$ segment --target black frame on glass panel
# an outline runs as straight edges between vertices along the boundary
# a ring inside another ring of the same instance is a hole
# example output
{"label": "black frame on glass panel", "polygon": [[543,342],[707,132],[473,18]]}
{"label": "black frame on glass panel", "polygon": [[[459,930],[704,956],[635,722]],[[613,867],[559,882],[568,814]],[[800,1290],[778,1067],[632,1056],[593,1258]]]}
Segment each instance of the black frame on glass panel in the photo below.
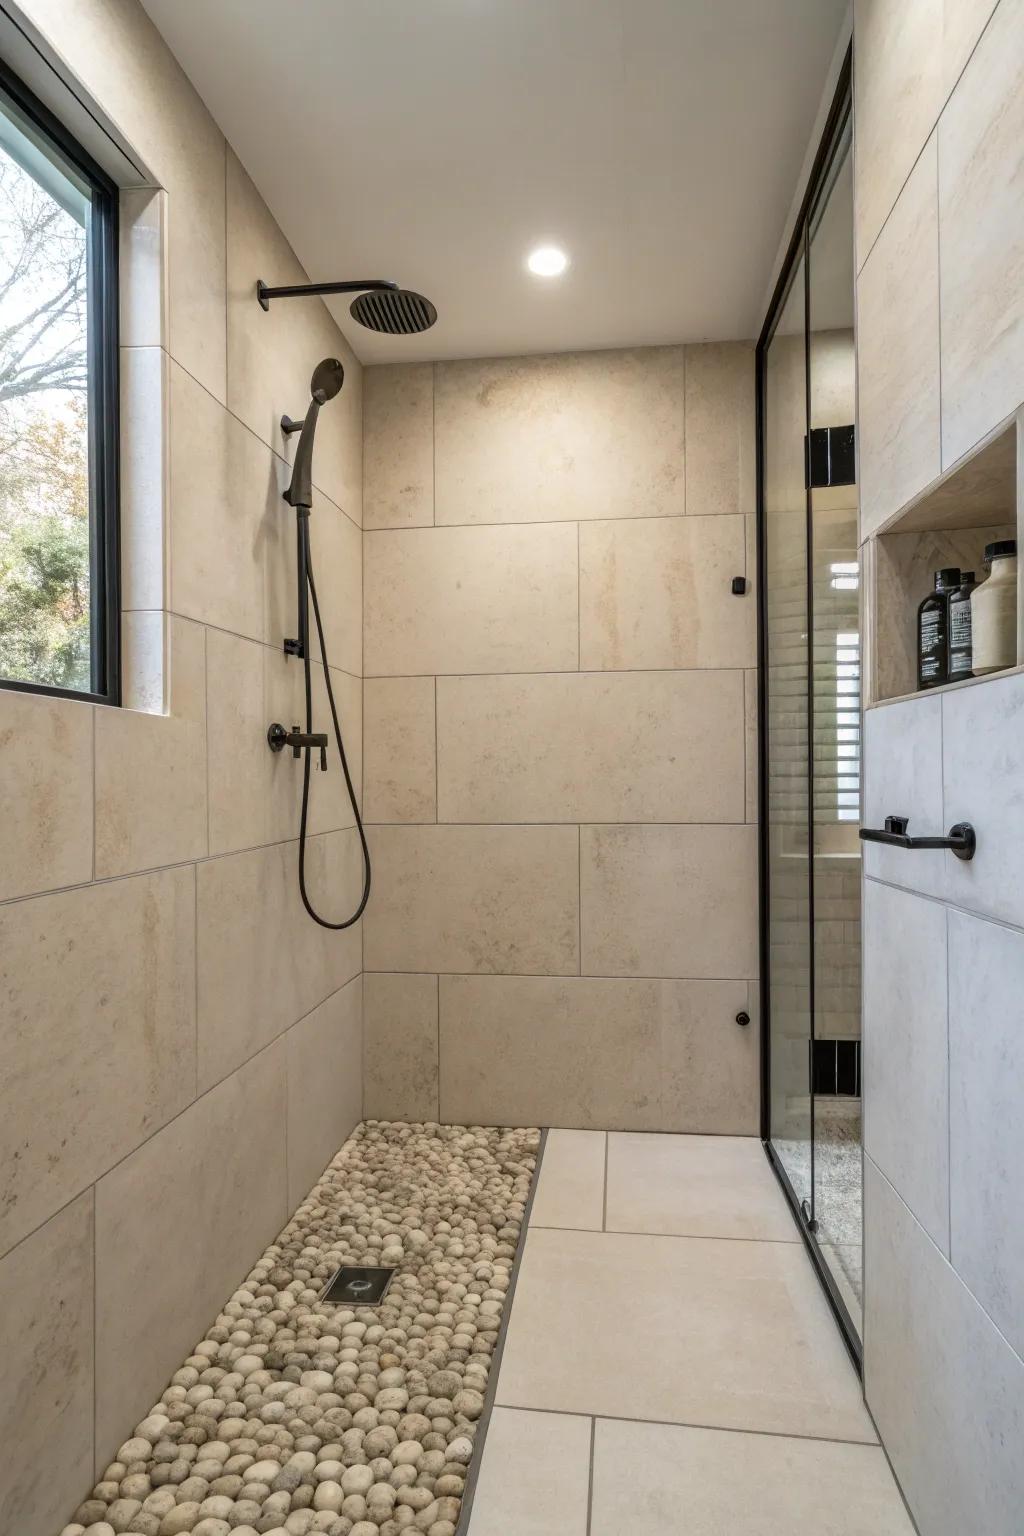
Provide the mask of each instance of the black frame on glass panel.
{"label": "black frame on glass panel", "polygon": [[[862,1369],[862,1341],[843,1297],[816,1241],[813,1213],[798,1196],[771,1141],[771,1015],[769,923],[770,893],[768,802],[768,643],[765,472],[766,374],[767,352],[802,260],[803,266],[805,333],[806,424],[810,423],[810,328],[809,323],[810,243],[812,219],[829,185],[830,176],[852,113],[852,47],[847,51],[805,193],[756,348],[756,461],[757,465],[758,675],[759,931],[761,1026],[761,1136],[767,1157],[780,1182],[821,1283],[839,1323],[845,1343],[858,1370]],[[810,664],[813,641],[813,535],[810,474],[806,473],[806,511],[808,658]],[[814,1095],[810,1092],[814,1030],[814,943],[809,946],[809,1001],[812,1028],[807,1061],[810,1114],[811,1200],[814,1196]],[[807,667],[809,737],[813,727],[813,667]],[[808,804],[813,804],[813,742],[808,742]],[[811,926],[814,920],[813,858],[808,873]]]}
{"label": "black frame on glass panel", "polygon": [[116,705],[121,701],[120,654],[119,454],[119,410],[118,187],[32,91],[0,59],[0,95],[33,124],[55,152],[90,188],[91,213],[87,249],[87,358],[91,686],[87,691],[0,677],[0,688]]}

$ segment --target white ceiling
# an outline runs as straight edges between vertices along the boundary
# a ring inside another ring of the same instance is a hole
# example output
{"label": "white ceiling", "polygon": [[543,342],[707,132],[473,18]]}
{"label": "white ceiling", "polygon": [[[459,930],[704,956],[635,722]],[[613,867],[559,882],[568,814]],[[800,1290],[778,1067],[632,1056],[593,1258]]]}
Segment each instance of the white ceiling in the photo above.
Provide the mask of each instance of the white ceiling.
{"label": "white ceiling", "polygon": [[[753,336],[847,0],[298,0],[143,0],[314,278],[388,277],[428,295],[440,311],[437,326],[419,338],[379,338],[352,322],[343,301],[332,306],[360,358],[370,362],[507,354]],[[541,241],[564,245],[573,265],[562,279],[541,281],[524,270],[526,252]]]}

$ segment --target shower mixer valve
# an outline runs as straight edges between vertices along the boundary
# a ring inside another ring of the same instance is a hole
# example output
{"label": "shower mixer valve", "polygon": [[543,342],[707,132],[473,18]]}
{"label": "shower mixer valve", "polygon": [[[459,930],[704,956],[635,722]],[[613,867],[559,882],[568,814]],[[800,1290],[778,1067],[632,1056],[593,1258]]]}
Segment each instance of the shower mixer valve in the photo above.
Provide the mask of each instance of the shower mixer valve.
{"label": "shower mixer valve", "polygon": [[292,748],[294,758],[298,759],[305,748],[319,749],[321,771],[326,771],[327,764],[326,751],[328,739],[326,733],[313,732],[305,734],[297,724],[289,732],[280,722],[274,722],[269,727],[267,733],[268,744],[273,752],[281,752],[287,745]]}

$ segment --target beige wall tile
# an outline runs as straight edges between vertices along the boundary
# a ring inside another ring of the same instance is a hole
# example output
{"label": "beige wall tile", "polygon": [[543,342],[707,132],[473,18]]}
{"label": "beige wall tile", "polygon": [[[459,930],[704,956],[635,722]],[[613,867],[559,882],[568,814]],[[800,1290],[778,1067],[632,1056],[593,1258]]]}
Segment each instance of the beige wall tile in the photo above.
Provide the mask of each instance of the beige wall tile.
{"label": "beige wall tile", "polygon": [[365,668],[367,675],[558,670],[575,669],[578,661],[578,613],[577,530],[571,523],[538,527],[474,528],[391,531],[365,534]]}
{"label": "beige wall tile", "polygon": [[3,994],[0,1160],[6,1171],[0,1226],[0,1252],[19,1240],[185,1106],[195,1091],[194,966],[194,873],[189,867],[11,903],[0,909],[0,984]]}
{"label": "beige wall tile", "polygon": [[181,368],[172,363],[170,383],[170,487],[171,607],[179,614],[258,639],[263,638],[263,607],[264,519],[269,516],[283,516],[274,494],[276,476],[271,454],[227,410]]}
{"label": "beige wall tile", "polygon": [[104,708],[97,711],[95,755],[96,791],[96,876],[102,878],[197,858],[207,853],[207,798],[205,660],[205,629],[186,620],[173,617],[170,623],[171,658],[170,663],[171,711],[167,716]]}
{"label": "beige wall tile", "polygon": [[93,708],[83,701],[46,698],[4,689],[0,696],[0,823],[3,827],[3,857],[0,861],[0,900],[85,881],[92,878],[93,840]]}
{"label": "beige wall tile", "polygon": [[756,605],[750,594],[743,598],[731,594],[731,580],[746,571],[744,518],[717,516],[603,522],[580,525],[580,623],[581,667],[592,669],[738,667],[753,665],[756,654]]}
{"label": "beige wall tile", "polygon": [[[202,862],[197,869],[198,929],[198,1011],[199,1086],[202,1091],[221,1079],[356,975],[361,967],[359,928],[332,933],[313,923],[301,905],[297,880],[298,844],[288,843]],[[311,899],[330,920],[341,920],[355,907],[361,888],[361,863],[355,833],[351,831],[310,838],[307,847],[307,881]]]}
{"label": "beige wall tile", "polygon": [[122,707],[143,713],[162,714],[166,706],[166,693],[169,687],[169,659],[166,638],[169,618],[161,609],[121,613]]}
{"label": "beige wall tile", "polygon": [[750,978],[757,972],[757,878],[756,829],[750,826],[599,826],[581,828],[581,901],[584,974],[720,978]]}
{"label": "beige wall tile", "polygon": [[[297,837],[300,823],[303,765],[288,749],[273,755],[266,746],[266,732],[270,722],[305,726],[304,674],[300,663],[267,646],[263,651],[263,699],[254,728],[262,750],[258,755],[264,775],[262,802],[266,833],[256,841],[279,841]],[[328,736],[326,775],[319,770],[319,754],[315,754],[311,773],[308,824],[312,834],[354,826],[354,819],[336,744],[322,665],[314,663],[312,673],[314,730],[324,730]],[[362,685],[359,679],[331,668],[331,678],[347,760],[359,800],[362,786]],[[230,791],[230,762],[224,772],[226,794]],[[214,771],[211,759],[211,790],[214,782]]]}
{"label": "beige wall tile", "polygon": [[1020,405],[1024,394],[1024,204],[1019,191],[1024,169],[1024,5],[1021,0],[1003,0],[943,114],[938,132],[940,207],[942,382],[942,464],[950,464]]}
{"label": "beige wall tile", "polygon": [[270,648],[227,632],[210,629],[206,637],[206,687],[208,722],[208,763],[210,854],[216,855],[254,846],[268,840],[269,800],[277,768],[291,766],[291,753],[282,753],[276,759],[267,747],[266,734],[271,718],[264,708],[264,664]]}
{"label": "beige wall tile", "polygon": [[458,1123],[524,1123],[595,1129],[651,1130],[753,1134],[756,1129],[758,1065],[756,1037],[735,1025],[734,1015],[746,1002],[745,983],[514,976],[492,977],[441,976],[440,987],[441,1119]]}
{"label": "beige wall tile", "polygon": [[742,820],[744,801],[743,678],[740,672],[634,672],[440,678],[437,683],[438,774],[438,820],[448,822],[658,821],[698,822]]}
{"label": "beige wall tile", "polygon": [[369,1118],[429,1121],[439,1120],[438,1089],[438,979],[436,975],[368,973],[364,978],[364,1115]]}
{"label": "beige wall tile", "polygon": [[571,973],[578,969],[578,836],[576,827],[520,827],[395,826],[373,828],[370,841],[374,870],[374,894],[365,919],[364,962],[366,970],[431,972],[435,971]]}
{"label": "beige wall tile", "polygon": [[943,83],[944,95],[948,95],[953,89],[986,25],[998,6],[998,0],[943,0]]}
{"label": "beige wall tile", "polygon": [[168,344],[167,193],[161,189],[147,188],[122,188],[119,195],[119,258],[118,281],[119,313],[119,341],[122,348],[166,348]]}
{"label": "beige wall tile", "polygon": [[96,1455],[101,1469],[155,1398],[252,1263],[285,1223],[288,1213],[285,1168],[286,1046],[281,1040],[199,1100],[102,1179],[96,1190]]}
{"label": "beige wall tile", "polygon": [[[855,206],[857,266],[864,262],[934,126],[944,99],[942,56],[944,0],[917,0],[911,5],[902,0],[855,0],[854,17],[857,57],[855,74],[856,160]],[[866,370],[861,359],[861,378]]]}
{"label": "beige wall tile", "polygon": [[873,531],[940,472],[937,167],[934,137],[919,159],[884,230],[858,278],[859,416],[858,424],[861,520],[861,536]]}
{"label": "beige wall tile", "polygon": [[364,524],[368,529],[432,525],[434,520],[434,364],[427,363],[370,367],[364,371],[364,417],[363,430],[364,476]]}
{"label": "beige wall tile", "polygon": [[755,379],[753,342],[730,342],[687,346],[685,350],[686,479],[686,514],[746,514],[754,510],[756,490],[755,439]]}
{"label": "beige wall tile", "polygon": [[266,443],[289,460],[294,456],[295,441],[287,442],[279,427],[283,413],[299,419],[309,405],[311,372],[323,357],[339,357],[345,368],[345,381],[341,393],[324,408],[317,426],[314,485],[357,524],[361,524],[362,438],[361,367],[321,300],[273,301],[265,313],[257,302],[255,288],[258,277],[270,285],[306,282],[307,276],[234,153],[227,150],[228,407]]}
{"label": "beige wall tile", "polygon": [[684,353],[680,346],[437,364],[435,380],[436,462],[436,522],[462,524],[662,515],[684,511]]}
{"label": "beige wall tile", "polygon": [[[151,610],[164,609],[169,585],[169,475],[168,434],[170,379],[172,366],[166,352],[158,347],[120,347],[120,538],[121,608]],[[204,393],[194,383],[191,388],[198,394]]]}
{"label": "beige wall tile", "polygon": [[303,1201],[329,1163],[362,1118],[363,1063],[362,979],[358,975],[287,1032],[287,1137],[288,1211],[294,1211]]}
{"label": "beige wall tile", "polygon": [[368,679],[364,686],[364,711],[366,792],[365,813],[368,822],[424,822],[436,820],[435,678],[429,677]]}
{"label": "beige wall tile", "polygon": [[0,1433],[10,1452],[0,1492],[0,1529],[22,1536],[53,1536],[89,1490],[93,1473],[93,1199],[91,1189],[67,1206],[0,1262],[0,1306],[3,1312],[5,1345],[4,1390],[0,1395]]}

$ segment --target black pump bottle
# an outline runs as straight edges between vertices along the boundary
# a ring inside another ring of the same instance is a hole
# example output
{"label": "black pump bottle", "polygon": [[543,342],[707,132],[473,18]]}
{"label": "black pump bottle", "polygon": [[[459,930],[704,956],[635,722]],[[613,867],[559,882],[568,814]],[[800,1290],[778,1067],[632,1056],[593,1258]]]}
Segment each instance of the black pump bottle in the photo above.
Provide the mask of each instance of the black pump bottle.
{"label": "black pump bottle", "polygon": [[918,689],[925,689],[946,683],[949,679],[949,601],[951,593],[959,587],[961,580],[960,568],[942,568],[934,573],[934,589],[919,605],[917,623]]}

